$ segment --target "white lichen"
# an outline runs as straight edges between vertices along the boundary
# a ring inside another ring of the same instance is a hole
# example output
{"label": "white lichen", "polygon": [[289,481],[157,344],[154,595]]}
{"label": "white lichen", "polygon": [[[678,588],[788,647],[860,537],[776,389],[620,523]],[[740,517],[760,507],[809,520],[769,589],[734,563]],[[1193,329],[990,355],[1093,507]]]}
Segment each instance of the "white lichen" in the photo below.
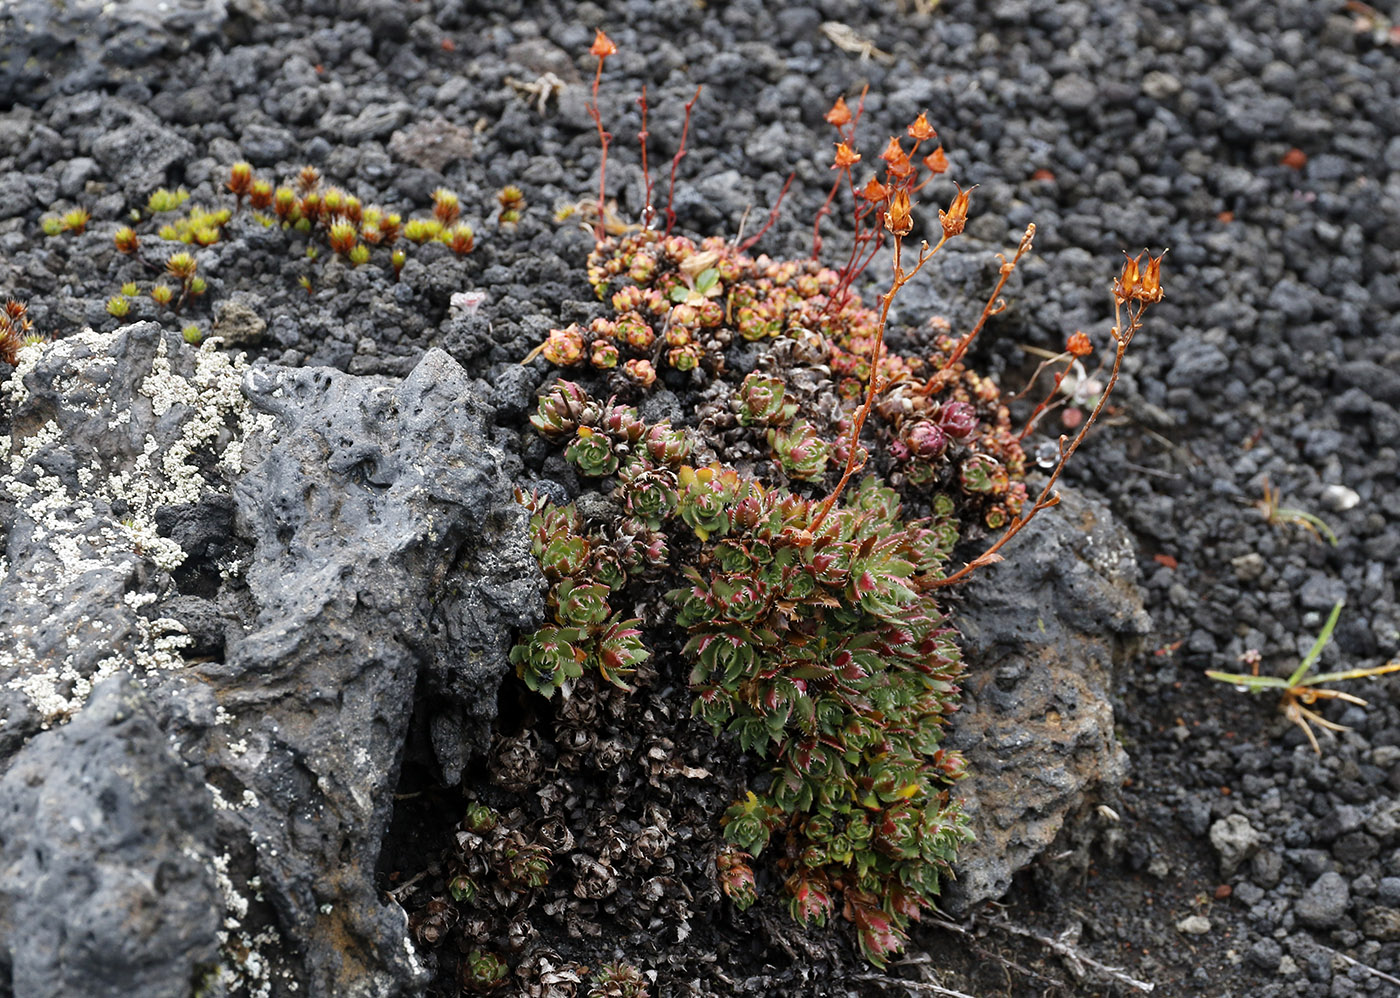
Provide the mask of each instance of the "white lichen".
{"label": "white lichen", "polygon": [[[79,460],[75,491],[45,466],[44,459],[67,445],[60,417],[0,442],[0,494],[12,502],[33,543],[24,562],[0,567],[0,586],[9,605],[30,610],[15,615],[15,621],[38,619],[38,625],[17,624],[0,651],[0,674],[9,675],[7,687],[24,695],[45,727],[62,722],[82,707],[94,686],[119,671],[131,672],[138,682],[154,673],[184,667],[181,652],[192,641],[175,620],[148,618],[149,608],[170,586],[169,573],[182,566],[188,554],[157,528],[157,514],[169,507],[197,503],[212,493],[228,493],[227,476],[241,472],[245,441],[254,434],[272,435],[274,417],[254,411],[239,387],[249,368],[241,354],[233,357],[209,348],[196,353],[191,375],[177,374],[163,337],[137,391],[166,428],[174,418],[178,432],[164,444],[151,432],[142,439],[141,452],[115,468],[113,455],[71,446],[68,458]],[[24,381],[40,364],[68,364],[53,386],[73,392],[65,403],[70,413],[90,414],[111,430],[130,424],[133,408],[118,405],[101,387],[110,380],[114,345],[121,333],[104,334],[86,330],[47,346],[22,348],[14,373],[0,388],[0,396],[17,409],[30,397]],[[133,575],[152,580],[142,592],[125,594],[121,625],[109,626],[83,613],[83,595],[121,587]],[[208,476],[195,462],[202,454],[214,457],[222,475]],[[46,636],[67,632],[57,647]],[[155,571],[137,571],[142,563]]]}

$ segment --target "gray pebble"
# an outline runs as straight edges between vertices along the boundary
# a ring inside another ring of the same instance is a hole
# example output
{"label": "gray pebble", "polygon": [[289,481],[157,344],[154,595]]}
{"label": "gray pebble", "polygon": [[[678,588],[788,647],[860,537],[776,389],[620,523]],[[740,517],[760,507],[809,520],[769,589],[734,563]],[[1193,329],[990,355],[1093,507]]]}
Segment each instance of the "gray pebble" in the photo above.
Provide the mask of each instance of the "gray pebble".
{"label": "gray pebble", "polygon": [[1294,905],[1294,913],[1299,923],[1310,928],[1324,930],[1337,927],[1345,915],[1350,902],[1350,892],[1348,883],[1339,873],[1329,872],[1321,875]]}

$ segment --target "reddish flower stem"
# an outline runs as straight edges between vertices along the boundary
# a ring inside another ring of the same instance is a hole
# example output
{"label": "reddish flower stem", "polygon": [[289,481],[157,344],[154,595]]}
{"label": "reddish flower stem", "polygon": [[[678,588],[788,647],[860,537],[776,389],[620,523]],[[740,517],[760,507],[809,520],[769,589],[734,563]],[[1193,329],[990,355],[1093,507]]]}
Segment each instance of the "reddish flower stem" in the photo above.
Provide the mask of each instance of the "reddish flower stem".
{"label": "reddish flower stem", "polygon": [[599,191],[597,207],[597,218],[595,222],[595,241],[601,242],[605,234],[604,218],[605,206],[605,178],[609,144],[612,137],[603,127],[598,102],[598,94],[602,71],[606,56],[599,54],[591,94],[591,100],[586,108],[596,127],[599,137],[601,149]]}
{"label": "reddish flower stem", "polygon": [[839,173],[822,205],[818,208],[813,225],[813,244],[811,259],[815,261],[819,259],[822,243],[820,232],[820,225],[823,217],[830,213],[832,204],[843,180],[849,178],[850,171],[849,167],[845,167]]}
{"label": "reddish flower stem", "polygon": [[940,370],[948,370],[960,360],[990,317],[1003,311],[1007,305],[1000,295],[1022,256],[1030,250],[1035,232],[1035,227],[1032,223],[1027,228],[1013,257],[1008,262],[1003,255],[998,281],[972,330],[965,335],[943,364]]}
{"label": "reddish flower stem", "polygon": [[678,148],[672,160],[671,164],[667,207],[666,212],[667,222],[665,230],[666,237],[671,234],[677,216],[673,210],[676,174],[679,163],[686,153],[686,142],[690,125],[693,108],[701,93],[702,87],[698,86],[694,95],[684,108],[683,126]]}
{"label": "reddish flower stem", "polygon": [[795,177],[795,172],[789,174],[782,188],[774,205],[770,211],[768,219],[761,229],[751,237],[738,246],[740,253],[745,252],[755,245],[774,223],[778,216],[783,199]]}
{"label": "reddish flower stem", "polygon": [[898,293],[947,242],[946,234],[932,249],[924,241],[916,265],[907,273],[902,266],[902,237],[896,236],[894,244],[893,275],[890,289],[883,295],[880,316],[872,346],[869,381],[865,401],[853,416],[848,456],[841,478],[831,493],[822,503],[817,515],[806,530],[815,534],[857,469],[860,436],[865,422],[873,408],[880,385],[879,363],[883,346],[883,338],[893,300]]}
{"label": "reddish flower stem", "polygon": [[653,185],[648,166],[648,144],[649,132],[647,126],[648,105],[645,85],[643,85],[640,97],[637,102],[640,108],[641,118],[641,128],[638,134],[641,156],[641,166],[643,171],[645,183],[645,202],[642,214],[642,225],[645,230],[650,228],[655,212],[652,200]]}
{"label": "reddish flower stem", "polygon": [[[1045,397],[1037,406],[1016,438],[1018,444],[1029,434],[1050,405],[1074,362],[1074,358],[1070,357],[1064,369],[1056,373],[1053,385]],[[1037,369],[1025,391],[1028,391],[1045,367],[1054,362],[1059,358],[1043,361]]]}
{"label": "reddish flower stem", "polygon": [[1110,378],[1095,407],[1073,440],[1066,448],[1067,436],[1061,435],[1059,439],[1059,459],[1048,480],[1028,513],[1015,517],[1002,535],[981,554],[949,576],[926,583],[926,588],[935,589],[955,584],[965,578],[977,568],[992,564],[1000,560],[999,550],[1022,530],[1040,510],[1056,506],[1061,499],[1054,487],[1066,464],[1084,440],[1103,409],[1117,382],[1125,353],[1134,333],[1141,327],[1145,303],[1133,301],[1129,306],[1129,320],[1125,330],[1121,324],[1121,305],[1116,308],[1115,325],[1112,332],[1116,341],[1116,349]]}

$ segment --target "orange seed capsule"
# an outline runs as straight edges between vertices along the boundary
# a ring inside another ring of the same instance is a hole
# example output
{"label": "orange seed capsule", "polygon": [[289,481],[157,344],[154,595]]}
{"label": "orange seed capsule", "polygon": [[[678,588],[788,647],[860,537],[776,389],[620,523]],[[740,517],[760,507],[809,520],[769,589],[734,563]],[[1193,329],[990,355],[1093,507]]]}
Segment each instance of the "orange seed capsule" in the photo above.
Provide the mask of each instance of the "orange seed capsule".
{"label": "orange seed capsule", "polygon": [[884,217],[885,228],[897,237],[902,237],[908,234],[912,229],[913,225],[909,195],[906,190],[900,190],[895,193]]}
{"label": "orange seed capsule", "polygon": [[834,105],[824,116],[825,120],[833,126],[839,129],[844,127],[852,121],[852,115],[843,97],[838,97]]}
{"label": "orange seed capsule", "polygon": [[970,195],[974,187],[964,191],[960,187],[957,195],[946,212],[940,209],[939,217],[944,233],[945,239],[962,233],[967,220]]}
{"label": "orange seed capsule", "polygon": [[937,175],[946,172],[949,166],[949,163],[943,148],[940,146],[924,157],[922,161],[924,165],[932,174]]}
{"label": "orange seed capsule", "polygon": [[921,112],[912,124],[908,126],[907,130],[909,135],[918,141],[924,141],[936,137],[936,132],[930,125],[927,120],[925,113]]}
{"label": "orange seed capsule", "polygon": [[890,189],[872,176],[860,192],[861,197],[872,203],[878,203],[889,197]]}
{"label": "orange seed capsule", "polygon": [[832,169],[838,169],[843,170],[848,169],[861,159],[860,154],[854,151],[847,142],[843,142],[838,144]]}
{"label": "orange seed capsule", "polygon": [[590,54],[600,59],[604,59],[616,53],[617,49],[615,45],[601,29],[596,29],[595,40],[589,50]]}

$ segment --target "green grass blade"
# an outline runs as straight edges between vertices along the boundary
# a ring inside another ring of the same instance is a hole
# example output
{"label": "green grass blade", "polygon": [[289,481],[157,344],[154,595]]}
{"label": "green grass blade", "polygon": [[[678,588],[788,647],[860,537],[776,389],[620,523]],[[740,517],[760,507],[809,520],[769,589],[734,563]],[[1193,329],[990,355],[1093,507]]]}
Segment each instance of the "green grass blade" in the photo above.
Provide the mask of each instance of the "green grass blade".
{"label": "green grass blade", "polygon": [[1286,688],[1287,684],[1282,678],[1274,676],[1258,676],[1251,674],[1232,674],[1207,670],[1205,674],[1212,679],[1233,685],[1246,687],[1250,692],[1261,692],[1266,689],[1273,688]]}
{"label": "green grass blade", "polygon": [[1340,616],[1341,611],[1345,603],[1344,598],[1336,603],[1327,621],[1311,649],[1287,681],[1288,686],[1298,685],[1304,676],[1320,656],[1325,646],[1330,640]]}
{"label": "green grass blade", "polygon": [[1317,685],[1328,682],[1376,677],[1389,673],[1400,671],[1400,659],[1386,665],[1377,667],[1356,669],[1310,677],[1299,684],[1305,686]]}

